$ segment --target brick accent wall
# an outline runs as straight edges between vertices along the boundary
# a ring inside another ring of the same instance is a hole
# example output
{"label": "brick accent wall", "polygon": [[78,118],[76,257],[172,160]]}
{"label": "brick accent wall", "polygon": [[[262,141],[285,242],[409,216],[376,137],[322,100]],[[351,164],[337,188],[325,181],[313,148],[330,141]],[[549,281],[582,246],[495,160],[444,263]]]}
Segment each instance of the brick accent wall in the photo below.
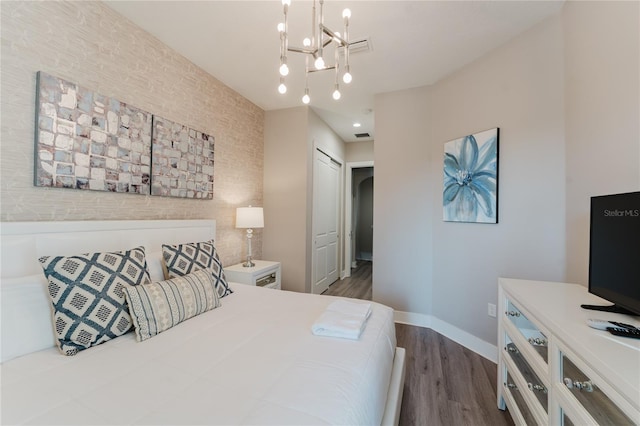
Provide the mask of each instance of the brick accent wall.
{"label": "brick accent wall", "polygon": [[[160,219],[190,219],[213,218],[217,220],[217,245],[225,265],[239,262],[245,256],[246,244],[244,230],[235,229],[235,207],[262,204],[264,111],[102,3],[93,1],[61,2],[1,1],[1,46],[0,221]],[[36,187],[33,183],[36,72],[41,70],[163,117],[215,136],[214,200],[209,201]],[[257,229],[253,242],[254,258],[261,258],[262,232]]]}

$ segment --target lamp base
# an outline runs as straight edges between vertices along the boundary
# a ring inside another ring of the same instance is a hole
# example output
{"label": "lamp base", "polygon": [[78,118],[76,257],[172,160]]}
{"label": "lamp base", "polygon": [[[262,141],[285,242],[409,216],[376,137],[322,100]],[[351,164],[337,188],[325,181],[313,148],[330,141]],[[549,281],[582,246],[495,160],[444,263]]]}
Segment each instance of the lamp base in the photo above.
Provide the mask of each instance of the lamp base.
{"label": "lamp base", "polygon": [[246,262],[242,264],[245,267],[254,267],[255,265],[252,261],[252,252],[251,245],[253,230],[251,229],[247,229],[247,241],[248,245],[247,258]]}

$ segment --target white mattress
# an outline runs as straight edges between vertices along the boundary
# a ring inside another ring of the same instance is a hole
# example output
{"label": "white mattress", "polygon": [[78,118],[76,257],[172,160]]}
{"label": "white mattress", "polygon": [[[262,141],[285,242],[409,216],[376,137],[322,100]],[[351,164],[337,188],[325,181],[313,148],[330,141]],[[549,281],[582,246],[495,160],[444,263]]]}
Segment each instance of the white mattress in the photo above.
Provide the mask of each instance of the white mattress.
{"label": "white mattress", "polygon": [[137,343],[133,332],[68,358],[52,348],[17,358],[1,365],[1,424],[296,424],[380,424],[385,406],[396,342],[392,309],[377,303],[359,341],[315,336],[310,333],[311,325],[334,298],[231,284],[235,293],[222,299],[222,306],[185,322],[145,342]]}

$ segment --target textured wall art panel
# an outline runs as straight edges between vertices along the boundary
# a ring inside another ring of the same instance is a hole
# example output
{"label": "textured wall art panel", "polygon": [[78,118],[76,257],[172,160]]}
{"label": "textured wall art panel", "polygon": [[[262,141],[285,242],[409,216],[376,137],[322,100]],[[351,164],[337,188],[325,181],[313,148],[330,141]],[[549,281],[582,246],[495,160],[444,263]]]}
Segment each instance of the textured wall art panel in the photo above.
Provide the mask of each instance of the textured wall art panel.
{"label": "textured wall art panel", "polygon": [[38,186],[94,190],[127,193],[149,194],[151,157],[151,114],[73,83],[43,72],[37,72],[35,173],[34,184]]}
{"label": "textured wall art panel", "polygon": [[152,185],[151,194],[155,195],[185,198],[213,199],[214,164],[214,150],[215,142],[214,137],[188,127],[154,115],[153,120]]}

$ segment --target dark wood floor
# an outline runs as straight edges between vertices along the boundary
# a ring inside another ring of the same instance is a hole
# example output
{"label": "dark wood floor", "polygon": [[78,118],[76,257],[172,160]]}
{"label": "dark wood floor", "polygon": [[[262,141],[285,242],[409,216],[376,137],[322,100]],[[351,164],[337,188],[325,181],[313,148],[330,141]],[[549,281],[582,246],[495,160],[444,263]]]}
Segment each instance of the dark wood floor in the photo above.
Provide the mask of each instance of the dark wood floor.
{"label": "dark wood floor", "polygon": [[365,300],[372,300],[372,262],[368,261],[358,261],[358,265],[357,268],[352,268],[350,277],[335,282],[322,294],[328,295],[355,298]]}
{"label": "dark wood floor", "polygon": [[[418,425],[441,426],[491,426],[514,425],[509,413],[498,410],[496,406],[496,384],[497,368],[495,364],[466,348],[430,329],[396,323],[397,346],[405,348],[407,354],[405,383],[399,425],[404,426],[413,426]],[[352,277],[335,282],[324,294],[372,300],[371,281],[372,262],[360,262],[357,269],[352,269]]]}
{"label": "dark wood floor", "polygon": [[499,410],[496,405],[496,384],[497,368],[494,363],[430,329],[396,323],[397,345],[405,348],[407,354],[404,392],[399,424],[403,426],[424,425],[436,426],[441,425],[497,426],[514,424],[508,412]]}

